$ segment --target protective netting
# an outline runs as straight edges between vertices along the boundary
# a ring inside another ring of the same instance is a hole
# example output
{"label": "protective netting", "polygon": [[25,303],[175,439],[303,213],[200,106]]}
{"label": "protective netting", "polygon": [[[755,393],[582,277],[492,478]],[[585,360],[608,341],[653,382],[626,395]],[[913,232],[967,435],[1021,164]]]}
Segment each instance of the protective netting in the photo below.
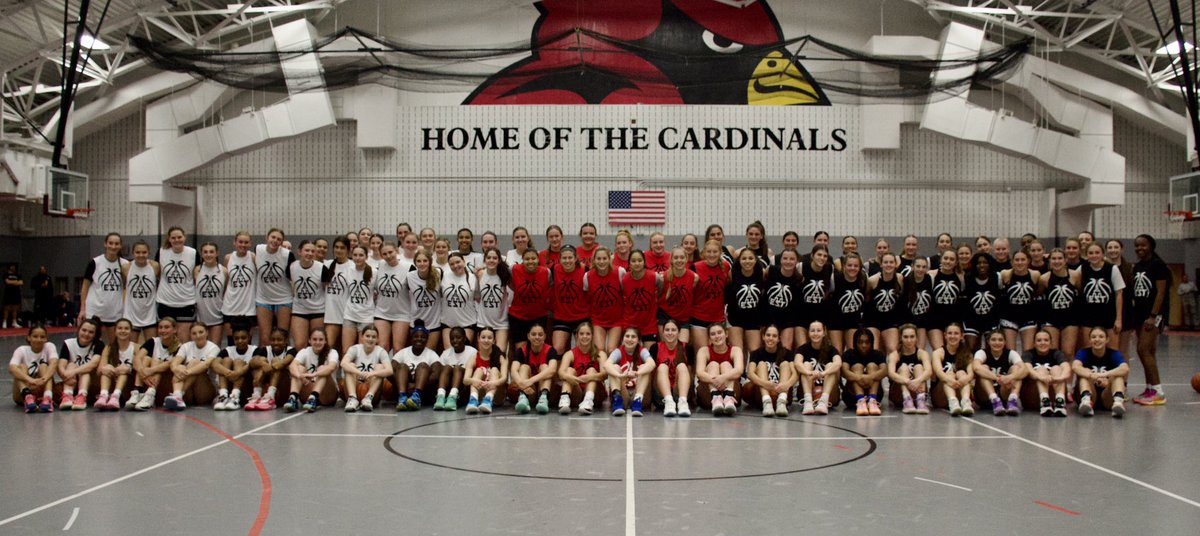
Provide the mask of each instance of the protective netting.
{"label": "protective netting", "polygon": [[[733,62],[752,64],[774,52],[800,67],[790,72],[799,77],[807,75],[833,103],[919,101],[959,93],[973,84],[988,84],[1004,79],[1017,67],[1030,46],[1029,40],[996,47],[978,55],[953,59],[923,59],[869,54],[807,35],[763,46],[748,46],[718,54],[684,53],[640,41],[631,43],[580,28],[532,46],[528,40],[487,46],[441,47],[406,42],[348,28],[318,40],[311,47],[281,52],[274,49],[269,41],[229,51],[206,50],[154,42],[132,35],[129,40],[159,69],[182,72],[237,88],[273,92],[337,89],[366,84],[380,84],[408,91],[432,93],[467,93],[520,67],[520,77],[562,77],[587,74],[590,80],[612,78],[614,84],[662,84],[664,73],[703,73],[669,80],[679,88],[701,89],[779,81],[780,71],[761,72],[727,67]],[[289,68],[286,76],[280,62],[315,53],[320,69],[305,71]],[[652,64],[656,70],[620,68],[626,63]]]}

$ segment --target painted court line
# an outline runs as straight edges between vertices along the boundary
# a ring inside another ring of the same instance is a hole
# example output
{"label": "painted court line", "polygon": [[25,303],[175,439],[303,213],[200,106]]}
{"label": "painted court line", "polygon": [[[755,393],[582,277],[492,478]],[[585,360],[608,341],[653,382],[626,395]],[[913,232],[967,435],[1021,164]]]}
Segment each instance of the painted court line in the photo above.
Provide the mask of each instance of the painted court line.
{"label": "painted court line", "polygon": [[1200,401],[1195,401],[1197,402],[1187,402],[1183,404],[1185,405],[1195,405],[1200,404]]}
{"label": "painted court line", "polygon": [[[249,435],[257,437],[320,437],[343,438],[366,438],[393,437],[397,439],[505,440],[627,440],[622,436],[536,436],[514,435],[489,435],[415,434],[363,433],[316,433],[294,432],[257,432]],[[813,436],[773,437],[690,437],[642,436],[631,439],[635,441],[836,441],[859,440],[985,440],[1014,439],[1007,435],[959,435],[953,436]]]}
{"label": "painted court line", "polygon": [[63,527],[62,531],[68,531],[73,525],[77,518],[80,511],[80,507],[74,507],[71,515],[65,526]]}
{"label": "painted court line", "polygon": [[852,416],[844,416],[840,418],[847,420],[865,420],[874,419],[893,418],[897,418],[897,415],[891,415],[869,416],[859,416],[856,415]]}
{"label": "painted court line", "polygon": [[636,536],[636,512],[635,489],[634,466],[633,429],[633,418],[631,417],[626,419],[626,469],[625,473],[626,491],[626,503],[625,507],[626,529],[626,536]]}
{"label": "painted court line", "polygon": [[969,417],[964,417],[964,420],[1005,435],[1017,440],[1076,462],[1132,483],[1195,507],[1200,508],[1200,502],[1195,501],[1145,482],[1115,471],[1053,448],[1016,435],[986,424]]}
{"label": "painted court line", "polygon": [[1035,500],[1034,503],[1040,506],[1063,513],[1068,515],[1075,516],[1080,516],[1081,513],[1069,510],[1064,508],[1040,501]]}
{"label": "painted court line", "polygon": [[938,481],[923,478],[919,477],[914,477],[915,480],[921,481],[944,486],[966,491],[970,492],[974,491],[972,489],[956,485]]}
{"label": "painted court line", "polygon": [[[188,452],[98,485],[16,515],[0,520],[0,526],[2,526],[45,510],[84,496],[165,466],[230,442],[227,438],[222,440]],[[296,413],[243,433],[232,437],[237,439],[305,414],[306,413]]]}

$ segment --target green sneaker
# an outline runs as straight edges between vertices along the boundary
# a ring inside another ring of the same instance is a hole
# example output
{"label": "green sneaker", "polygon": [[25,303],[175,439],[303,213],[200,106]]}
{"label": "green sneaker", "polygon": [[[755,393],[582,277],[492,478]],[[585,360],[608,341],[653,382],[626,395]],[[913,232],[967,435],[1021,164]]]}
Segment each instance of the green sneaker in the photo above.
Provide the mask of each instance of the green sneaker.
{"label": "green sneaker", "polygon": [[448,396],[444,409],[446,411],[457,411],[458,405],[458,394],[452,394]]}
{"label": "green sneaker", "polygon": [[521,393],[517,402],[514,407],[515,412],[518,414],[527,414],[530,410],[530,405],[527,396],[523,393]]}
{"label": "green sneaker", "polygon": [[539,396],[538,402],[536,406],[536,410],[538,414],[544,415],[548,413],[550,408],[549,409],[548,396],[544,393]]}
{"label": "green sneaker", "polygon": [[446,409],[445,405],[446,401],[446,395],[442,394],[437,394],[433,408],[436,411],[442,411]]}

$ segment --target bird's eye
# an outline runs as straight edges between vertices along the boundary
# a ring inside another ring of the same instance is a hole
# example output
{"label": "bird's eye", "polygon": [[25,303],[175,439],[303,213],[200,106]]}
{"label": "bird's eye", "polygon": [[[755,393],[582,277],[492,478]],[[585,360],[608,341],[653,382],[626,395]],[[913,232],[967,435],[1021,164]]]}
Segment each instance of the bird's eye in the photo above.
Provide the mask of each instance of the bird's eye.
{"label": "bird's eye", "polygon": [[709,30],[705,30],[702,37],[704,42],[707,47],[715,52],[726,54],[736,53],[742,50],[745,45],[730,40],[726,38],[716,35]]}

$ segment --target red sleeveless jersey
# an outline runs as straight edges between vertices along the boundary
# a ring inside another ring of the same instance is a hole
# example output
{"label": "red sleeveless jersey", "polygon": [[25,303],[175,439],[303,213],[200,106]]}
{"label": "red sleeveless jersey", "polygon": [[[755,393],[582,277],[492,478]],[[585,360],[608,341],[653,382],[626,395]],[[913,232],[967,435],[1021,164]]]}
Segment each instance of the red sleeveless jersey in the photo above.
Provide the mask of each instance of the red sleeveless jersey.
{"label": "red sleeveless jersey", "polygon": [[622,281],[622,292],[624,307],[621,325],[624,328],[632,327],[638,329],[641,335],[645,336],[657,333],[656,316],[657,312],[656,285],[656,277],[653,272],[645,270],[641,279],[635,279],[631,273],[626,273]]}
{"label": "red sleeveless jersey", "polygon": [[728,262],[723,261],[715,267],[701,261],[693,264],[693,269],[699,280],[693,298],[693,305],[692,317],[700,321],[711,323],[723,322],[725,318],[724,308],[725,304],[724,295],[729,278],[728,274],[729,266]]}
{"label": "red sleeveless jersey", "polygon": [[579,265],[587,269],[589,269],[591,265],[591,259],[596,249],[600,245],[596,244],[590,249],[586,249],[582,246],[576,247],[576,252]]}
{"label": "red sleeveless jersey", "polygon": [[691,270],[685,269],[684,275],[667,280],[668,275],[664,273],[664,281],[665,289],[659,300],[659,306],[669,318],[681,322],[688,322],[693,315],[692,311],[694,298],[695,282],[698,276]]}
{"label": "red sleeveless jersey", "polygon": [[731,354],[732,346],[727,345],[724,353],[719,353],[714,349],[712,345],[707,346],[709,353],[709,362],[718,363],[732,363]]}
{"label": "red sleeveless jersey", "polygon": [[614,270],[619,268],[629,271],[629,263],[627,259],[622,259],[614,252],[612,255],[612,261],[611,263]]}
{"label": "red sleeveless jersey", "polygon": [[664,250],[661,255],[656,254],[652,251],[648,251],[644,252],[646,263],[646,270],[658,273],[666,273],[670,268],[670,262],[671,252],[668,250]]}
{"label": "red sleeveless jersey", "polygon": [[551,308],[556,321],[571,322],[581,321],[589,317],[589,304],[583,288],[583,281],[586,271],[578,266],[572,272],[566,272],[560,263],[553,267],[552,298]]}
{"label": "red sleeveless jersey", "polygon": [[514,293],[512,303],[509,308],[509,314],[515,318],[522,320],[534,320],[547,316],[549,312],[550,297],[549,270],[539,265],[533,273],[529,273],[524,267],[517,267],[513,270],[511,284]]}
{"label": "red sleeveless jersey", "polygon": [[550,344],[543,344],[540,350],[535,352],[527,345],[517,350],[517,361],[528,365],[536,372],[537,368],[548,363],[551,360],[558,360],[558,355]]}
{"label": "red sleeveless jersey", "polygon": [[539,251],[539,266],[545,267],[550,270],[559,265],[559,260],[561,255],[561,251],[555,252],[548,249]]}
{"label": "red sleeveless jersey", "polygon": [[597,326],[608,329],[619,327],[623,312],[623,298],[617,268],[613,268],[605,275],[601,276],[594,270],[586,273],[585,278],[592,322]]}
{"label": "red sleeveless jersey", "polygon": [[592,357],[586,354],[579,347],[575,347],[570,350],[572,359],[571,366],[574,371],[576,376],[581,376],[587,373],[588,368],[591,367],[600,370],[600,366],[593,361]]}

